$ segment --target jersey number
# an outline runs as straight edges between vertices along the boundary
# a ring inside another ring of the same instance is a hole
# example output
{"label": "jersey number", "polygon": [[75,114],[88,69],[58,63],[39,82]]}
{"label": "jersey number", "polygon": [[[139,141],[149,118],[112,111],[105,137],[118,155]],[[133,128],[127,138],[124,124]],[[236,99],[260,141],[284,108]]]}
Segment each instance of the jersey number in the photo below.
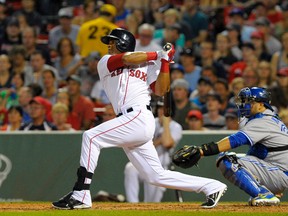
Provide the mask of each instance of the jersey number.
{"label": "jersey number", "polygon": [[[89,27],[90,35],[89,33],[88,39],[94,39],[98,38],[96,36],[98,29],[98,27],[93,25]],[[101,29],[104,34],[102,36],[108,35],[110,33],[110,29],[106,27],[102,27]]]}

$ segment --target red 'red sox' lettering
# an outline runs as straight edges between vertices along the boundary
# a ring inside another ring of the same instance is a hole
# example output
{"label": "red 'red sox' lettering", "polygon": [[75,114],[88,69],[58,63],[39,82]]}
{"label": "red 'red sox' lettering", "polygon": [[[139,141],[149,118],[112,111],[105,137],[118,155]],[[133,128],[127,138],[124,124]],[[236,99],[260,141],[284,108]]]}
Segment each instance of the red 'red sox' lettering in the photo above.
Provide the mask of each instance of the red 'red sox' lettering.
{"label": "red 'red sox' lettering", "polygon": [[111,77],[117,76],[123,73],[123,68],[120,68],[116,70],[111,72]]}
{"label": "red 'red sox' lettering", "polygon": [[146,82],[147,80],[147,75],[146,73],[139,70],[130,69],[129,72],[129,76],[138,78]]}

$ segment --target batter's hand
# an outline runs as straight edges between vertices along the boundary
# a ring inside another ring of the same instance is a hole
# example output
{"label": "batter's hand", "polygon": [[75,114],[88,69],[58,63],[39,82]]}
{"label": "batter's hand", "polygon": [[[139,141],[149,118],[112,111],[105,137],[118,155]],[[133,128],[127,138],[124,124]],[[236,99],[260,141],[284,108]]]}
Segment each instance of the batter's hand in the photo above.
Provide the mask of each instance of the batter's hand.
{"label": "batter's hand", "polygon": [[174,45],[170,43],[166,43],[163,48],[163,50],[157,52],[158,58],[162,60],[164,60],[170,63],[174,63],[173,60],[175,52],[175,50]]}

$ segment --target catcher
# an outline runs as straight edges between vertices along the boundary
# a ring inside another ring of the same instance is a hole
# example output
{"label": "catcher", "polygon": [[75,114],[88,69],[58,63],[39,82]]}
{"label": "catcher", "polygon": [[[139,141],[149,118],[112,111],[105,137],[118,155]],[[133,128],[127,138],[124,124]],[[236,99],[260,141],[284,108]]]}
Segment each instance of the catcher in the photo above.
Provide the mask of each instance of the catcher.
{"label": "catcher", "polygon": [[[236,133],[229,136],[217,142],[212,142],[198,146],[185,146],[173,154],[173,162],[177,165],[183,168],[189,168],[197,164],[201,157],[219,154],[216,165],[220,170],[225,178],[251,196],[249,200],[248,204],[253,206],[264,205],[279,205],[280,201],[278,197],[281,197],[284,190],[288,188],[288,131],[285,125],[274,112],[270,104],[270,94],[265,88],[254,87],[250,88],[243,88],[239,93],[236,99],[236,103],[239,114],[247,120],[242,129]],[[242,145],[249,145],[250,147],[246,155],[226,152],[227,150],[239,147]]]}

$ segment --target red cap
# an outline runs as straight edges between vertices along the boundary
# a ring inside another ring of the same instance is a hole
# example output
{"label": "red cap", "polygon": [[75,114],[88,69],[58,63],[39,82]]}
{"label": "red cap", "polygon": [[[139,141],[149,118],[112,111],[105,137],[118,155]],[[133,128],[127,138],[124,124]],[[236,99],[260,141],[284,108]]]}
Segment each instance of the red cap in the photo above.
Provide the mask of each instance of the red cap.
{"label": "red cap", "polygon": [[200,120],[204,119],[203,118],[203,117],[202,113],[198,110],[190,110],[187,115],[188,118],[195,117]]}
{"label": "red cap", "polygon": [[259,31],[254,31],[253,33],[252,31],[251,38],[255,38],[262,39],[263,41],[264,37],[264,36],[263,32]]}
{"label": "red cap", "polygon": [[30,100],[29,104],[36,103],[41,105],[45,108],[46,112],[46,117],[49,121],[50,117],[52,108],[52,104],[46,99],[40,96],[38,96],[34,97],[34,98]]}
{"label": "red cap", "polygon": [[278,70],[277,75],[280,76],[288,76],[288,67],[283,67],[285,68],[280,68],[282,69]]}

